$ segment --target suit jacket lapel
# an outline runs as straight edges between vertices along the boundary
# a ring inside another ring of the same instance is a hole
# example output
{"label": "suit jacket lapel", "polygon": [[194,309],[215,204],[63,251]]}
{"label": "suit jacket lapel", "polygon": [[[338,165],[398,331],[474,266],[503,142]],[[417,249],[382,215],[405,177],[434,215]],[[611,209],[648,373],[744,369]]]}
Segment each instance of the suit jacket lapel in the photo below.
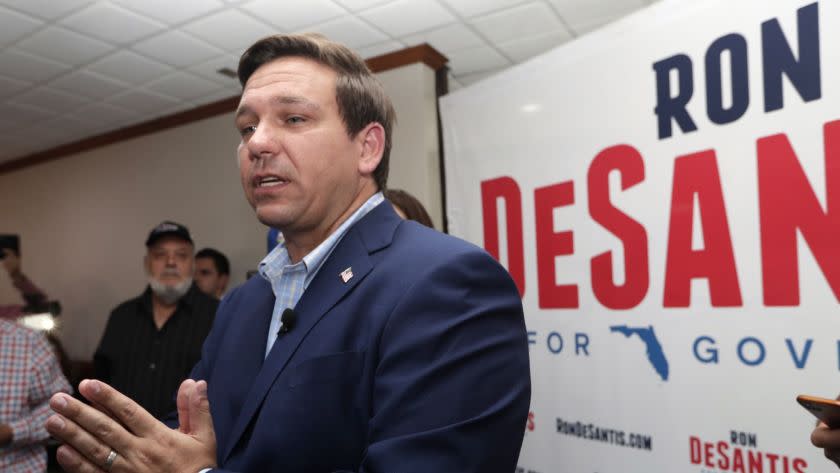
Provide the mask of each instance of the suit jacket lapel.
{"label": "suit jacket lapel", "polygon": [[[388,202],[384,202],[366,216],[351,229],[347,233],[324,263],[296,306],[297,323],[294,329],[278,338],[261,368],[240,412],[222,457],[226,461],[254,416],[259,410],[268,392],[275,380],[286,366],[299,345],[318,321],[349,292],[361,282],[373,267],[368,254],[389,244],[399,220]],[[346,283],[340,275],[350,267],[353,275]],[[264,331],[256,340],[266,340]]]}
{"label": "suit jacket lapel", "polygon": [[275,298],[269,282],[257,275],[254,284],[259,284],[258,289],[251,301],[253,309],[245,314],[237,314],[233,317],[248,317],[244,324],[244,328],[235,343],[239,361],[237,365],[239,370],[239,379],[249,383],[253,382],[263,364],[265,356],[265,344],[275,302]]}
{"label": "suit jacket lapel", "polygon": [[[232,427],[241,414],[245,402],[264,362],[266,338],[273,310],[275,298],[269,282],[259,276],[254,276],[241,290],[247,294],[247,300],[237,308],[237,313],[231,314],[234,319],[231,324],[242,329],[228,329],[224,337],[234,337],[226,351],[234,355],[235,365],[229,368],[235,370],[236,378],[243,384],[223,389],[229,393],[229,398],[234,406],[239,406],[238,410],[230,413],[228,428]],[[217,433],[218,446],[220,450],[233,442],[232,431]],[[215,379],[213,383],[226,383],[224,379]]]}

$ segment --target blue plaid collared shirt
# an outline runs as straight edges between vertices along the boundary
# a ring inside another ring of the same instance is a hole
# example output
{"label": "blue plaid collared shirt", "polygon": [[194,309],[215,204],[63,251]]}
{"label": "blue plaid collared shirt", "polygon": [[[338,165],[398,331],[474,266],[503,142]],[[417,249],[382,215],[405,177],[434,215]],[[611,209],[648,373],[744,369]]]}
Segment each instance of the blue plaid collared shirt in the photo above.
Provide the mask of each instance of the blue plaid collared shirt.
{"label": "blue plaid collared shirt", "polygon": [[296,264],[292,264],[286,247],[285,242],[278,244],[260,263],[258,268],[259,274],[270,283],[276,299],[268,332],[265,353],[266,358],[277,338],[278,331],[282,325],[280,319],[281,315],[286,308],[294,308],[306,289],[330,254],[349,229],[353,225],[378,205],[384,201],[383,193],[379,192],[371,197],[344,222],[325,240]]}

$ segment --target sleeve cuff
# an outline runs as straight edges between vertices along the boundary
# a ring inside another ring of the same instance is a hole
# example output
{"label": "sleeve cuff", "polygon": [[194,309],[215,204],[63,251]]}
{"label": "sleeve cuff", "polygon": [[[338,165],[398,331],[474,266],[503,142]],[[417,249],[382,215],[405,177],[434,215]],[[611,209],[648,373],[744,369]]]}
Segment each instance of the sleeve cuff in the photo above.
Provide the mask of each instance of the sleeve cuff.
{"label": "sleeve cuff", "polygon": [[30,435],[30,430],[29,425],[26,419],[21,420],[13,421],[7,424],[12,431],[12,440],[11,445],[16,446],[28,442]]}

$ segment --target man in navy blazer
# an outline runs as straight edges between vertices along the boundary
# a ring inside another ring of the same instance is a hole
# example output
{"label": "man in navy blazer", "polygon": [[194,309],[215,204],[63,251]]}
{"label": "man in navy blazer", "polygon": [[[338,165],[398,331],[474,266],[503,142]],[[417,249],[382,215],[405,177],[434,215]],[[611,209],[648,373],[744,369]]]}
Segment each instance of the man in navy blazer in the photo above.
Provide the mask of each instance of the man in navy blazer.
{"label": "man in navy blazer", "polygon": [[99,410],[59,394],[50,402],[56,413],[47,423],[48,430],[67,444],[59,449],[58,458],[67,471],[164,472],[234,471],[247,472],[472,472],[509,473],[515,470],[529,408],[530,386],[527,339],[519,293],[506,271],[482,249],[413,222],[401,220],[382,196],[387,177],[393,109],[382,87],[355,53],[316,34],[266,37],[243,54],[238,71],[244,88],[235,121],[242,138],[238,153],[243,188],[260,221],[282,231],[285,240],[260,263],[260,274],[225,296],[192,377],[179,388],[177,426],[172,430],[104,383],[87,379],[79,389]]}

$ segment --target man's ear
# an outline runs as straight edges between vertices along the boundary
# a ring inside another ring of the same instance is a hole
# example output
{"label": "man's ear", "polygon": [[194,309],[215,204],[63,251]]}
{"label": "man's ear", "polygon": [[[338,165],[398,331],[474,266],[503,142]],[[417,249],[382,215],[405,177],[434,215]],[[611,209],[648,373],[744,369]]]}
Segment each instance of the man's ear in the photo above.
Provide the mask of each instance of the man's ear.
{"label": "man's ear", "polygon": [[222,281],[222,286],[221,290],[224,294],[228,286],[229,282],[229,274],[225,274],[220,276],[220,280]]}
{"label": "man's ear", "polygon": [[357,134],[361,148],[361,152],[359,158],[359,173],[365,176],[371,176],[381,161],[382,159],[385,147],[385,129],[380,123],[374,122],[369,124]]}
{"label": "man's ear", "polygon": [[150,267],[150,257],[148,253],[144,256],[143,261],[143,267],[146,274],[146,275],[150,275],[151,274]]}

